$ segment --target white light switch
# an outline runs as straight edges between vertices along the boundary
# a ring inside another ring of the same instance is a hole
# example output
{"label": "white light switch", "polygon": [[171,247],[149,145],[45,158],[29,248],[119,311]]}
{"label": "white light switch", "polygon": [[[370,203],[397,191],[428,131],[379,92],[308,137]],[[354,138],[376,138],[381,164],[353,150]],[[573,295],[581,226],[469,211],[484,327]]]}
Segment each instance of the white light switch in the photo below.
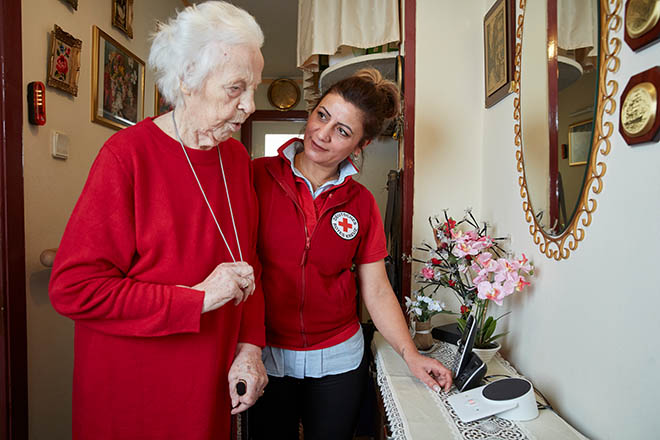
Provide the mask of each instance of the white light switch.
{"label": "white light switch", "polygon": [[53,157],[66,160],[68,158],[69,138],[65,133],[53,130],[52,133],[52,147],[51,152]]}

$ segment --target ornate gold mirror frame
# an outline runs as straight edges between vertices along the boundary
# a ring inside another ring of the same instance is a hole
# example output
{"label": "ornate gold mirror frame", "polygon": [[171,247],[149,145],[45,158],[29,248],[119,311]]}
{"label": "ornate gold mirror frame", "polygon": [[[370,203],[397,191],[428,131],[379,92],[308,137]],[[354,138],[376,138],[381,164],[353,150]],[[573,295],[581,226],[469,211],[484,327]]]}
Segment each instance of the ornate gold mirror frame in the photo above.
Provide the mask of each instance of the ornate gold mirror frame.
{"label": "ornate gold mirror frame", "polygon": [[596,209],[597,203],[594,196],[602,191],[603,185],[602,179],[607,169],[606,164],[598,160],[609,154],[611,146],[610,137],[615,131],[613,122],[603,122],[604,114],[613,115],[616,108],[615,96],[618,90],[618,82],[607,79],[608,74],[618,72],[620,62],[618,57],[621,47],[621,40],[613,36],[621,27],[622,21],[621,16],[622,0],[601,0],[600,64],[599,69],[598,101],[591,152],[587,162],[587,168],[581,194],[573,217],[567,227],[561,234],[554,236],[546,233],[538,222],[533,212],[526,181],[521,132],[520,86],[522,41],[526,0],[520,0],[519,7],[521,12],[517,19],[515,58],[514,86],[516,95],[514,99],[514,126],[517,166],[519,177],[520,194],[523,200],[522,207],[534,242],[547,257],[557,260],[566,259],[576,248],[585,235],[585,228],[591,224],[592,214]]}

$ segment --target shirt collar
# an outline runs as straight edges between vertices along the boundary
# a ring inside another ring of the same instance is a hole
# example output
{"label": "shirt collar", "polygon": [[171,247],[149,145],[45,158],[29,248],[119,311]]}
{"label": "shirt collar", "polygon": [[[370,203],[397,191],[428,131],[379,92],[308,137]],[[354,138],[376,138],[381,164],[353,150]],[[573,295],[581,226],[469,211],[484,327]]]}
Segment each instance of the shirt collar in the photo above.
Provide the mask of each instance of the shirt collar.
{"label": "shirt collar", "polygon": [[304,148],[301,140],[297,139],[287,144],[280,150],[281,155],[289,161],[293,174],[303,180],[310,191],[314,199],[326,190],[335,186],[341,185],[349,177],[358,173],[358,170],[348,158],[341,162],[339,166],[339,173],[338,178],[325,183],[314,191],[311,182],[295,167],[294,162],[295,155],[303,151]]}

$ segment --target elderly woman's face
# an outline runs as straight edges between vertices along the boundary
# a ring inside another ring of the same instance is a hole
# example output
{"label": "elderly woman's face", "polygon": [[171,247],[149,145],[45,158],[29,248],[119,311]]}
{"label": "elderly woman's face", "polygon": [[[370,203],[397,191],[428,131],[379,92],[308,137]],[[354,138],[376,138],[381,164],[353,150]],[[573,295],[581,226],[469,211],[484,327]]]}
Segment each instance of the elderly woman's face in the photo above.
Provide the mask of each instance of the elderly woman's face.
{"label": "elderly woman's face", "polygon": [[200,90],[190,91],[183,89],[185,108],[190,127],[196,134],[200,145],[213,146],[231,137],[232,133],[240,130],[241,125],[255,109],[254,94],[257,87],[260,82],[264,63],[260,50],[254,46],[239,45],[220,49],[224,51],[224,62],[222,66],[208,76]]}

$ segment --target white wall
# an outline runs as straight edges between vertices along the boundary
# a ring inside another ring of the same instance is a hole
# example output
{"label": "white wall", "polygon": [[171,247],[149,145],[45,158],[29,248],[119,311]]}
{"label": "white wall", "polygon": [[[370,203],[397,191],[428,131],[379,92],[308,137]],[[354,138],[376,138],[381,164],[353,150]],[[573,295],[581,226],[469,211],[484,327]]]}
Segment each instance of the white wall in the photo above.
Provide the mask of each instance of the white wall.
{"label": "white wall", "polygon": [[[129,39],[120,31],[111,26],[111,2],[79,1],[78,11],[73,11],[62,1],[22,0],[23,68],[24,91],[30,81],[46,81],[48,53],[48,35],[55,23],[83,42],[78,97],[73,96],[50,87],[46,90],[47,124],[38,128],[27,123],[27,110],[24,110],[24,171],[27,301],[29,425],[30,439],[71,439],[71,399],[73,352],[73,322],[55,313],[49,302],[47,288],[50,272],[39,263],[39,254],[46,248],[57,247],[66,223],[81,190],[92,162],[104,141],[116,131],[90,122],[92,35],[92,25],[95,24],[143,60],[147,59],[149,45],[146,37],[154,28],[155,19],[163,20],[183,5],[179,0],[143,0],[134,2],[134,39]],[[50,154],[49,138],[52,130],[64,131],[70,138],[70,157],[65,161],[53,159]],[[145,117],[153,114],[154,83],[151,73],[147,68],[145,92]]]}
{"label": "white wall", "polygon": [[[479,2],[467,1],[427,1],[417,0],[416,41],[415,147],[415,165],[413,235],[413,243],[419,243],[423,240],[432,241],[433,237],[428,221],[429,216],[442,214],[442,209],[449,208],[451,216],[461,217],[468,206],[479,212],[481,207],[482,175],[481,156],[484,96],[482,24],[480,18],[482,6]],[[452,320],[444,315],[437,315],[438,323]]]}
{"label": "white wall", "polygon": [[[563,418],[591,439],[655,439],[660,431],[657,371],[659,366],[658,349],[660,290],[656,281],[656,246],[660,241],[660,181],[657,170],[660,159],[659,143],[628,147],[618,133],[618,100],[615,114],[604,118],[614,124],[611,153],[603,159],[607,166],[602,194],[596,196],[598,207],[585,237],[567,261],[548,260],[534,245],[523,217],[517,177],[513,125],[513,95],[488,110],[483,109],[483,64],[478,55],[483,53],[481,23],[493,0],[471,6],[472,2],[436,2],[417,0],[417,105],[414,240],[432,239],[424,218],[444,206],[456,210],[467,204],[474,206],[482,217],[490,220],[500,233],[511,233],[513,250],[526,253],[537,267],[531,290],[508,298],[503,307],[514,311],[504,322],[510,333],[504,340],[503,354],[546,395]],[[615,34],[622,42],[620,71],[609,77],[617,81],[621,92],[630,76],[657,64],[660,54],[660,44],[634,54],[623,41],[621,29]],[[481,163],[480,169],[465,168],[474,162]],[[470,173],[459,179],[455,169]]]}

